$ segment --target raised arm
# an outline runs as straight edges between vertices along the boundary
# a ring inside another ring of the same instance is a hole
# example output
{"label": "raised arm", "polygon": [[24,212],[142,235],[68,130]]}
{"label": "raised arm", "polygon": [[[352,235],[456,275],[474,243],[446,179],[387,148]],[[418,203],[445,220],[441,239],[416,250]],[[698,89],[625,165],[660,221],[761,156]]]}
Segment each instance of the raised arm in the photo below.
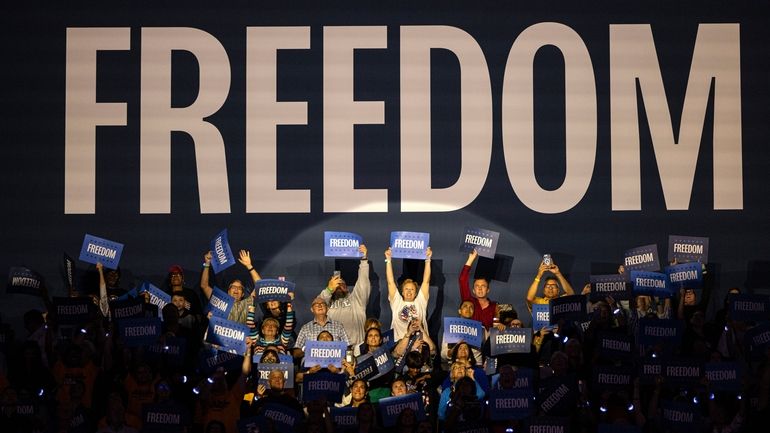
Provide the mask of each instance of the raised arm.
{"label": "raised arm", "polygon": [[358,275],[355,285],[351,294],[352,299],[356,301],[358,305],[364,308],[368,302],[371,290],[371,282],[369,278],[369,264],[367,256],[367,247],[362,243],[359,247],[359,251],[363,254],[360,261]]}
{"label": "raised arm", "polygon": [[539,266],[537,274],[530,286],[528,290],[526,299],[527,305],[531,310],[531,305],[535,300],[540,281],[544,273],[549,270],[549,266],[541,262]]}
{"label": "raised arm", "polygon": [[104,278],[103,266],[100,262],[96,262],[96,266],[99,276],[99,307],[104,318],[110,317],[109,303],[109,299],[107,294],[105,276]]}
{"label": "raised arm", "polygon": [[211,251],[207,251],[204,255],[204,259],[203,268],[201,273],[200,286],[206,298],[206,299],[210,299],[213,292],[213,290],[209,283],[211,263],[212,256]]}
{"label": "raised arm", "polygon": [[429,298],[429,291],[431,272],[431,266],[432,250],[429,246],[427,249],[425,262],[424,271],[422,282],[420,288],[420,292],[427,301]]}
{"label": "raised arm", "polygon": [[388,289],[388,300],[391,301],[394,297],[398,290],[395,280],[392,264],[392,251],[390,247],[384,253],[385,257],[386,267],[386,274]]}
{"label": "raised arm", "polygon": [[251,278],[252,278],[252,282],[256,282],[262,279],[258,272],[253,268],[250,256],[250,252],[247,250],[239,250],[239,256],[238,261],[245,267],[249,273]]}
{"label": "raised arm", "polygon": [[468,257],[464,266],[459,276],[458,283],[460,292],[461,300],[464,301],[472,301],[473,297],[472,297],[469,283],[470,279],[470,271],[472,266],[478,255],[477,251],[475,249],[469,253]]}
{"label": "raised arm", "polygon": [[550,271],[555,275],[563,289],[566,295],[574,295],[574,290],[571,285],[563,275],[555,264],[551,266]]}

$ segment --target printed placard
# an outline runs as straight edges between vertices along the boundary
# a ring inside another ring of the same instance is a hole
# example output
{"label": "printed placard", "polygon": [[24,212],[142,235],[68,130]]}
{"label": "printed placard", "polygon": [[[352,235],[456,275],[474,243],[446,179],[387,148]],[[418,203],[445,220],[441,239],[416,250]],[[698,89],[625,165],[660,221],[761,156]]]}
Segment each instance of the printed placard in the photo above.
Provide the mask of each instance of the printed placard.
{"label": "printed placard", "polygon": [[155,343],[161,335],[162,325],[159,318],[128,318],[119,322],[119,334],[123,341],[126,347],[138,347],[149,346]]}
{"label": "printed placard", "polygon": [[664,271],[667,276],[669,282],[669,286],[672,291],[677,291],[683,288],[697,288],[701,287],[702,279],[702,267],[700,263],[686,263],[666,267]]}
{"label": "printed placard", "polygon": [[333,422],[336,427],[345,430],[357,428],[358,424],[358,420],[357,416],[358,412],[358,407],[332,407],[330,410],[330,414]]}
{"label": "printed placard", "polygon": [[743,321],[749,321],[762,322],[770,320],[770,296],[766,295],[736,293],[728,295],[728,299],[729,317],[734,320]]}
{"label": "printed placard", "polygon": [[[503,389],[507,389],[526,390],[530,392],[534,392],[534,369],[523,367],[518,367],[514,372],[513,381],[512,383],[504,384],[500,383],[500,374],[495,371],[489,376],[492,376],[491,381],[493,387],[495,387],[499,384]],[[488,358],[488,362],[492,360],[497,361],[496,358]],[[496,368],[496,361],[495,366]]]}
{"label": "printed placard", "polygon": [[461,341],[465,342],[474,347],[480,348],[484,340],[484,329],[482,324],[478,321],[468,319],[452,317],[445,317],[443,322],[444,328],[443,341],[447,344],[457,343]]}
{"label": "printed placard", "polygon": [[208,303],[205,309],[206,313],[210,312],[215,316],[227,319],[232,308],[235,302],[234,298],[216,286],[212,288],[212,293]]}
{"label": "printed placard", "polygon": [[621,274],[610,274],[606,275],[590,275],[590,281],[591,289],[590,298],[591,302],[596,302],[611,297],[616,300],[628,300],[631,295],[628,282],[625,275]]}
{"label": "printed placard", "polygon": [[76,265],[74,259],[67,254],[63,252],[62,266],[62,276],[65,288],[75,288],[75,275]]}
{"label": "printed placard", "polygon": [[303,366],[309,368],[318,365],[322,367],[333,365],[338,368],[342,367],[341,361],[346,357],[347,344],[343,341],[333,341],[329,342],[312,340],[308,340],[306,343]]}
{"label": "printed placard", "polygon": [[626,272],[633,271],[657,271],[661,269],[659,259],[657,245],[655,244],[651,244],[627,250],[624,254],[624,267]]}
{"label": "printed placard", "polygon": [[395,347],[396,343],[394,336],[394,332],[393,328],[388,330],[381,333],[381,344],[391,350]]}
{"label": "printed placard", "polygon": [[663,401],[661,405],[662,410],[661,412],[664,425],[673,431],[680,432],[689,432],[694,430],[696,425],[700,423],[700,418],[698,414],[698,407],[688,403],[681,403],[669,401]]}
{"label": "printed placard", "polygon": [[247,325],[240,323],[224,319],[213,315],[209,320],[209,324],[206,337],[207,342],[220,346],[226,350],[234,351],[235,353],[242,354],[246,352],[245,338],[249,335],[250,331]]}
{"label": "printed placard", "polygon": [[489,411],[490,419],[496,421],[514,419],[521,419],[531,416],[535,407],[533,395],[529,392],[524,390],[491,390],[488,399]]}
{"label": "printed placard", "polygon": [[655,384],[658,376],[662,376],[663,368],[663,362],[661,358],[656,358],[648,357],[639,361],[638,375],[640,383],[648,385]]}
{"label": "printed placard", "polygon": [[663,273],[642,271],[631,271],[630,276],[634,295],[644,295],[660,297],[672,297],[672,292],[668,283],[668,279],[667,275]]}
{"label": "printed placard", "polygon": [[359,258],[364,255],[359,250],[360,245],[363,244],[363,237],[355,233],[347,232],[325,231],[324,234],[324,257],[337,257],[344,258],[348,257]]}
{"label": "printed placard", "polygon": [[6,289],[6,293],[10,294],[14,293],[19,294],[23,294],[35,296],[40,296],[44,283],[42,276],[33,270],[23,267],[13,267],[9,269],[8,281]]}
{"label": "printed placard", "polygon": [[425,416],[424,407],[421,393],[412,393],[401,396],[383,398],[379,400],[379,407],[383,426],[387,428],[395,425],[399,415],[403,410],[408,408],[414,411],[418,421],[424,420]]}
{"label": "printed placard", "polygon": [[639,320],[638,340],[640,344],[651,345],[658,343],[670,344],[674,345],[678,343],[681,339],[683,327],[683,321],[676,319],[653,319],[643,318]]}
{"label": "printed placard", "polygon": [[545,417],[539,416],[533,418],[527,422],[527,426],[524,430],[525,433],[569,433],[569,419],[561,417]]}
{"label": "printed placard", "polygon": [[562,319],[567,320],[581,320],[586,318],[586,295],[571,295],[569,296],[563,296],[550,300],[549,304],[550,310],[550,322],[553,324],[558,323],[558,321]]}
{"label": "printed placard", "polygon": [[613,332],[600,332],[599,337],[598,346],[600,354],[605,358],[614,360],[617,359],[628,359],[632,357],[634,352],[634,342],[632,337],[627,335]]}
{"label": "printed placard", "polygon": [[540,410],[546,415],[563,412],[574,405],[576,397],[576,392],[574,389],[574,384],[570,386],[571,379],[565,378],[557,378],[552,384],[541,389],[537,401],[541,402],[539,406]]}
{"label": "printed placard", "polygon": [[633,378],[630,369],[626,368],[602,365],[596,365],[593,369],[593,382],[597,390],[619,390],[629,388],[633,383]]}
{"label": "printed placard", "polygon": [[211,240],[210,247],[212,258],[211,263],[213,271],[217,274],[226,269],[236,264],[236,260],[232,252],[228,239],[228,230],[224,229]]}
{"label": "printed placard", "polygon": [[109,240],[86,234],[81,249],[79,259],[84,262],[93,264],[100,263],[105,267],[111,269],[115,269],[118,267],[124,246],[123,244]]}
{"label": "printed placard", "polygon": [[690,384],[697,383],[703,375],[704,372],[702,364],[697,360],[681,358],[671,359],[665,361],[662,371],[662,374],[666,381],[673,384]]}
{"label": "printed placard", "polygon": [[750,354],[752,355],[752,359],[759,359],[770,346],[770,323],[764,322],[745,331],[745,343],[749,348]]}
{"label": "printed placard", "polygon": [[376,379],[390,372],[395,368],[395,364],[394,360],[391,355],[389,350],[384,347],[381,347],[371,353],[374,359],[378,372],[371,380]]}
{"label": "printed placard", "polygon": [[116,301],[124,301],[130,299],[136,298],[139,296],[139,292],[137,287],[135,287],[130,290],[116,299]]}
{"label": "printed placard", "polygon": [[713,362],[705,364],[704,369],[706,378],[708,382],[709,389],[719,391],[724,391],[739,392],[742,387],[741,381],[744,371],[742,364],[735,362]]}
{"label": "printed placard", "polygon": [[168,337],[167,335],[166,337],[155,343],[148,346],[147,349],[148,356],[153,359],[163,358],[169,364],[175,366],[181,366],[184,362],[186,343],[186,338]]}
{"label": "printed placard", "polygon": [[118,321],[124,319],[140,317],[144,317],[144,302],[143,298],[136,297],[138,298],[130,298],[123,300],[116,300],[109,303],[112,319]]}
{"label": "printed placard", "polygon": [[88,323],[90,314],[96,309],[92,299],[88,297],[53,297],[54,309],[56,313],[56,319],[59,324],[64,325],[78,325]]}
{"label": "printed placard", "polygon": [[165,305],[171,302],[171,295],[170,295],[152,284],[148,282],[145,282],[140,286],[139,291],[140,293],[147,292],[149,293],[149,303],[157,306],[159,315]]}
{"label": "printed placard", "polygon": [[305,374],[302,384],[302,398],[304,402],[324,399],[328,402],[333,403],[340,403],[345,390],[346,378],[344,374],[337,374],[329,372],[318,372],[310,374]]}
{"label": "printed placard", "polygon": [[491,327],[489,336],[491,355],[496,356],[508,353],[529,353],[531,349],[532,339],[532,328],[510,328],[500,331],[497,328]]}
{"label": "printed placard", "polygon": [[421,232],[396,231],[391,232],[390,245],[393,258],[414,259],[425,259],[430,239],[430,234]]}
{"label": "printed placard", "polygon": [[286,280],[270,279],[262,279],[255,282],[255,294],[257,303],[262,303],[274,300],[285,302],[291,300],[289,293],[295,291],[295,283]]}
{"label": "printed placard", "polygon": [[204,374],[209,374],[215,371],[218,367],[222,367],[227,371],[238,369],[240,371],[243,361],[243,356],[233,353],[222,351],[214,348],[201,351],[199,358],[199,365],[200,371]]}
{"label": "printed placard", "polygon": [[353,377],[351,377],[351,382],[360,379],[368,381],[377,376],[379,373],[375,359],[371,353],[366,353],[356,358],[356,363]]}
{"label": "printed placard", "polygon": [[460,252],[469,253],[475,249],[480,256],[494,259],[500,234],[494,231],[466,226],[464,229],[462,244],[460,246]]}
{"label": "printed placard", "polygon": [[[294,432],[299,423],[304,417],[304,415],[284,405],[275,403],[265,404],[261,414],[263,424],[266,419],[272,420],[274,429],[279,432],[286,433]],[[267,425],[264,425],[260,431],[270,431]]]}
{"label": "printed placard", "polygon": [[679,263],[695,262],[704,263],[708,263],[708,255],[709,237],[699,237],[675,235],[670,235],[668,242],[668,258],[669,262],[675,260]]}
{"label": "printed placard", "polygon": [[252,417],[240,418],[237,422],[238,433],[260,433],[260,428],[264,425],[264,420],[262,416],[254,416]]}
{"label": "printed placard", "polygon": [[268,378],[272,371],[277,370],[282,371],[284,378],[284,389],[290,389],[294,387],[294,367],[293,363],[257,363],[252,367],[258,372],[258,384],[261,384],[269,388]]}
{"label": "printed placard", "polygon": [[144,429],[154,431],[173,432],[182,431],[184,427],[190,424],[190,420],[182,406],[174,404],[168,404],[150,403],[142,406],[142,417]]}
{"label": "printed placard", "polygon": [[532,327],[536,332],[544,328],[550,328],[550,308],[549,304],[532,304]]}

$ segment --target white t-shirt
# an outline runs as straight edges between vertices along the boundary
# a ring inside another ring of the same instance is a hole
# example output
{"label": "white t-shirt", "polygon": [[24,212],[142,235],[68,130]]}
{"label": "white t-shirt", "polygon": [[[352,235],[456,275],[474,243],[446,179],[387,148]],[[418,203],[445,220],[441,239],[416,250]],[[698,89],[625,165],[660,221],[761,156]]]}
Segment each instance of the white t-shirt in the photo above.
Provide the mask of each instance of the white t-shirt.
{"label": "white t-shirt", "polygon": [[392,314],[392,324],[391,326],[394,331],[394,340],[398,341],[406,335],[409,322],[412,317],[416,317],[421,321],[424,331],[428,329],[426,321],[428,301],[421,291],[419,291],[415,300],[408,302],[403,299],[399,291],[397,289],[392,299],[390,299],[390,303]]}

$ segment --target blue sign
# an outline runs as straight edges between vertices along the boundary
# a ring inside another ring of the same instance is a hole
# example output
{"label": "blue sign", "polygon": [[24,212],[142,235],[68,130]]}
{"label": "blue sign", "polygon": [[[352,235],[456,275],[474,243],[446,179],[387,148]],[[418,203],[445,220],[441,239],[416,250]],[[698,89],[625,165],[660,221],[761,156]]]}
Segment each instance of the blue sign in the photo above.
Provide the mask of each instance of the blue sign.
{"label": "blue sign", "polygon": [[63,253],[62,267],[62,275],[65,287],[66,288],[71,288],[75,287],[75,277],[76,267],[75,260],[68,255],[67,253]]}
{"label": "blue sign", "polygon": [[598,347],[600,354],[606,359],[614,360],[621,359],[628,359],[632,357],[635,347],[633,338],[625,334],[604,331],[599,334]]}
{"label": "blue sign", "polygon": [[358,412],[358,407],[332,407],[330,410],[330,414],[335,427],[343,429],[352,429],[358,427],[358,420],[357,416]]}
{"label": "blue sign", "polygon": [[257,303],[262,303],[274,300],[285,302],[291,300],[289,293],[295,291],[295,284],[289,281],[274,279],[262,279],[255,282],[255,295]]}
{"label": "blue sign", "polygon": [[171,295],[158,288],[149,282],[145,282],[140,286],[139,291],[140,293],[147,292],[149,293],[149,303],[157,306],[159,314],[166,305],[171,302]]}
{"label": "blue sign", "polygon": [[[515,370],[512,384],[504,384],[500,383],[500,374],[498,373],[493,374],[491,379],[492,387],[502,387],[506,390],[505,386],[510,386],[510,389],[525,390],[532,392],[534,389],[534,373],[533,369],[524,367],[517,367]],[[496,360],[496,358],[489,358],[488,360]]]}
{"label": "blue sign", "polygon": [[626,275],[620,274],[611,274],[607,275],[590,275],[590,282],[591,287],[590,300],[593,302],[604,300],[609,296],[616,300],[625,300],[629,299],[631,295]]}
{"label": "blue sign", "polygon": [[705,377],[708,381],[708,385],[710,390],[739,392],[742,387],[742,381],[744,371],[743,364],[736,362],[714,362],[705,364],[704,369],[705,373]]}
{"label": "blue sign", "polygon": [[116,269],[119,264],[124,245],[116,242],[86,234],[81,249],[79,260],[93,264],[100,263],[105,267],[111,269]]}
{"label": "blue sign", "polygon": [[669,288],[673,291],[677,291],[684,288],[697,288],[701,287],[702,277],[702,265],[699,263],[686,263],[666,267],[664,271],[667,276],[669,283]]}
{"label": "blue sign", "polygon": [[139,297],[134,298],[130,298],[123,300],[116,300],[109,303],[112,319],[118,321],[128,318],[140,317],[144,316],[144,299]]}
{"label": "blue sign", "polygon": [[528,417],[534,413],[535,404],[533,396],[529,391],[521,390],[491,390],[488,399],[490,419],[497,421],[513,419],[522,419]]}
{"label": "blue sign", "polygon": [[639,320],[638,337],[639,344],[649,345],[653,345],[657,343],[661,343],[675,345],[680,341],[682,335],[683,321],[676,319],[651,319],[643,318]]}
{"label": "blue sign", "polygon": [[324,257],[355,257],[359,258],[364,255],[359,251],[359,247],[363,242],[363,238],[359,235],[355,233],[330,231],[324,231]]}
{"label": "blue sign", "polygon": [[466,226],[464,230],[462,242],[460,248],[461,252],[469,253],[475,249],[480,256],[494,259],[500,234],[494,231]]}
{"label": "blue sign", "polygon": [[445,344],[449,344],[461,342],[465,342],[474,347],[480,348],[485,338],[484,326],[478,321],[468,319],[453,317],[445,317],[443,323],[444,327],[443,340]]}
{"label": "blue sign", "polygon": [[701,378],[704,372],[702,363],[698,359],[680,358],[669,359],[664,362],[662,370],[662,376],[666,379],[667,383],[685,385],[697,383]]}
{"label": "blue sign", "polygon": [[350,379],[355,380],[361,379],[368,381],[378,376],[379,372],[373,353],[370,352],[362,355],[356,358],[356,364],[354,370],[354,376]]}
{"label": "blue sign", "polygon": [[333,365],[338,368],[342,367],[341,361],[346,357],[347,344],[343,341],[333,341],[329,342],[313,340],[307,340],[305,348],[305,353],[303,365],[308,368],[318,365],[322,367]]}
{"label": "blue sign", "polygon": [[234,298],[216,286],[212,288],[212,293],[208,303],[205,309],[206,313],[210,312],[215,316],[227,319],[232,308],[235,302]]}
{"label": "blue sign", "polygon": [[524,433],[542,433],[546,432],[551,433],[569,433],[569,418],[557,417],[549,417],[537,416],[527,421],[527,427],[524,429]]}
{"label": "blue sign", "polygon": [[213,315],[209,320],[209,323],[206,337],[206,341],[224,348],[229,351],[233,351],[238,354],[244,354],[246,349],[245,340],[249,335],[250,331],[247,325],[240,323],[224,319]]}
{"label": "blue sign", "polygon": [[378,373],[370,379],[372,380],[376,379],[388,373],[395,368],[395,364],[390,352],[387,348],[381,346],[381,347],[371,353],[372,357],[374,358]]}
{"label": "blue sign", "polygon": [[44,284],[43,279],[38,273],[27,268],[21,267],[12,267],[9,271],[6,293],[10,294],[12,293],[25,294],[35,296],[40,296],[42,288]]}
{"label": "blue sign", "polygon": [[737,293],[728,295],[728,299],[729,317],[734,320],[745,321],[764,322],[770,320],[770,296],[766,295],[752,294]]}
{"label": "blue sign", "polygon": [[211,263],[214,273],[218,273],[236,264],[236,260],[229,244],[228,237],[228,230],[224,229],[218,234],[215,237],[210,244],[210,249],[212,256]]}
{"label": "blue sign", "polygon": [[328,402],[333,403],[340,403],[346,388],[346,376],[343,374],[338,374],[323,371],[304,375],[302,385],[302,398],[304,402],[324,399]]}
{"label": "blue sign", "polygon": [[549,304],[532,304],[532,327],[536,332],[540,330],[545,327],[550,327],[550,308]]}
{"label": "blue sign", "polygon": [[699,407],[688,403],[682,403],[670,401],[663,401],[661,404],[661,413],[664,425],[674,432],[691,432],[696,426],[700,424]]}
{"label": "blue sign", "polygon": [[118,325],[119,334],[123,341],[125,346],[130,347],[138,347],[149,346],[155,343],[161,335],[162,329],[162,325],[159,318],[128,318],[120,321]]}
{"label": "blue sign", "polygon": [[383,425],[386,428],[394,426],[401,412],[407,408],[413,410],[418,421],[424,420],[425,416],[424,407],[421,393],[410,393],[405,395],[385,398],[379,400],[379,408]]}
{"label": "blue sign", "polygon": [[654,384],[659,376],[662,376],[663,372],[663,360],[659,357],[654,358],[650,357],[646,357],[639,361],[638,376],[640,380],[640,383],[649,385]]}
{"label": "blue sign", "polygon": [[496,356],[508,353],[529,353],[531,349],[532,339],[532,328],[507,328],[501,331],[494,327],[491,327],[489,338],[490,344],[491,356]]}
{"label": "blue sign", "polygon": [[414,259],[426,259],[427,248],[430,246],[430,233],[399,231],[391,232],[390,243],[393,258]]}
{"label": "blue sign", "polygon": [[568,296],[563,296],[552,299],[549,302],[549,317],[552,324],[558,323],[559,320],[581,320],[586,318],[586,295],[570,295]]}
{"label": "blue sign", "polygon": [[190,423],[187,413],[182,406],[174,404],[156,403],[149,403],[142,406],[143,431],[170,432],[177,432],[185,430]]}
{"label": "blue sign", "polygon": [[540,409],[544,414],[549,415],[563,413],[573,407],[577,394],[575,390],[574,381],[566,377],[559,377],[540,389],[538,400]]}
{"label": "blue sign", "polygon": [[756,360],[761,358],[770,345],[770,323],[764,322],[745,331],[745,343],[749,349],[752,359]]}
{"label": "blue sign", "polygon": [[644,295],[660,297],[672,297],[672,292],[668,283],[668,278],[666,274],[657,272],[635,271],[631,271],[630,277],[634,295]]}
{"label": "blue sign", "polygon": [[238,433],[259,433],[261,428],[264,426],[264,420],[262,416],[254,416],[252,417],[240,418],[237,422]]}
{"label": "blue sign", "polygon": [[152,359],[157,359],[162,358],[170,365],[179,366],[183,365],[185,356],[186,338],[181,338],[165,336],[155,343],[148,346],[147,348],[147,352]]}
{"label": "blue sign", "polygon": [[[263,420],[268,419],[272,421],[274,429],[282,433],[291,433],[295,432],[298,425],[304,417],[304,415],[284,405],[271,403],[265,405],[262,410],[261,413]],[[270,431],[264,424],[262,429],[265,431]]]}
{"label": "blue sign", "polygon": [[675,260],[679,263],[695,262],[704,263],[708,263],[708,257],[709,237],[699,237],[675,235],[670,235],[668,243],[668,258],[669,262]]}
{"label": "blue sign", "polygon": [[54,297],[53,302],[56,315],[56,320],[58,324],[67,325],[78,325],[88,323],[90,314],[95,310],[95,305],[90,297]]}
{"label": "blue sign", "polygon": [[630,388],[633,384],[633,377],[629,368],[611,366],[603,365],[595,365],[593,368],[593,381],[596,389],[601,390],[617,390]]}
{"label": "blue sign", "polygon": [[394,332],[393,328],[388,330],[381,333],[381,344],[391,350],[395,347],[396,343],[394,336]]}
{"label": "blue sign", "polygon": [[218,367],[222,367],[228,371],[237,369],[239,372],[243,362],[243,356],[237,354],[226,352],[214,348],[201,351],[199,357],[199,365],[200,371],[204,374],[209,374],[216,370]]}
{"label": "blue sign", "polygon": [[258,375],[258,383],[264,385],[269,388],[268,379],[271,372],[275,370],[279,370],[282,371],[284,378],[284,389],[292,389],[294,386],[294,367],[293,363],[257,363],[253,365],[256,370]]}
{"label": "blue sign", "polygon": [[635,271],[656,271],[661,269],[658,255],[657,244],[652,244],[627,250],[624,254],[624,260],[623,264],[626,272]]}

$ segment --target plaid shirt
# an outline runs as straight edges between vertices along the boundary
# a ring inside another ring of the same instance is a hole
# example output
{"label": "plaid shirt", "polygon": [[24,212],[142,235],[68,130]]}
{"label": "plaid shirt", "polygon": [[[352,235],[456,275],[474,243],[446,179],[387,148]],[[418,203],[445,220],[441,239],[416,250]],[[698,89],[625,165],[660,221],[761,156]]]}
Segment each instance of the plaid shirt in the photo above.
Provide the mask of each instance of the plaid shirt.
{"label": "plaid shirt", "polygon": [[349,344],[349,339],[344,327],[341,323],[328,319],[325,325],[320,325],[314,318],[312,321],[305,324],[300,330],[294,348],[298,348],[304,350],[305,342],[309,340],[313,341],[317,340],[318,334],[323,331],[327,331],[331,333],[335,341],[343,341]]}

